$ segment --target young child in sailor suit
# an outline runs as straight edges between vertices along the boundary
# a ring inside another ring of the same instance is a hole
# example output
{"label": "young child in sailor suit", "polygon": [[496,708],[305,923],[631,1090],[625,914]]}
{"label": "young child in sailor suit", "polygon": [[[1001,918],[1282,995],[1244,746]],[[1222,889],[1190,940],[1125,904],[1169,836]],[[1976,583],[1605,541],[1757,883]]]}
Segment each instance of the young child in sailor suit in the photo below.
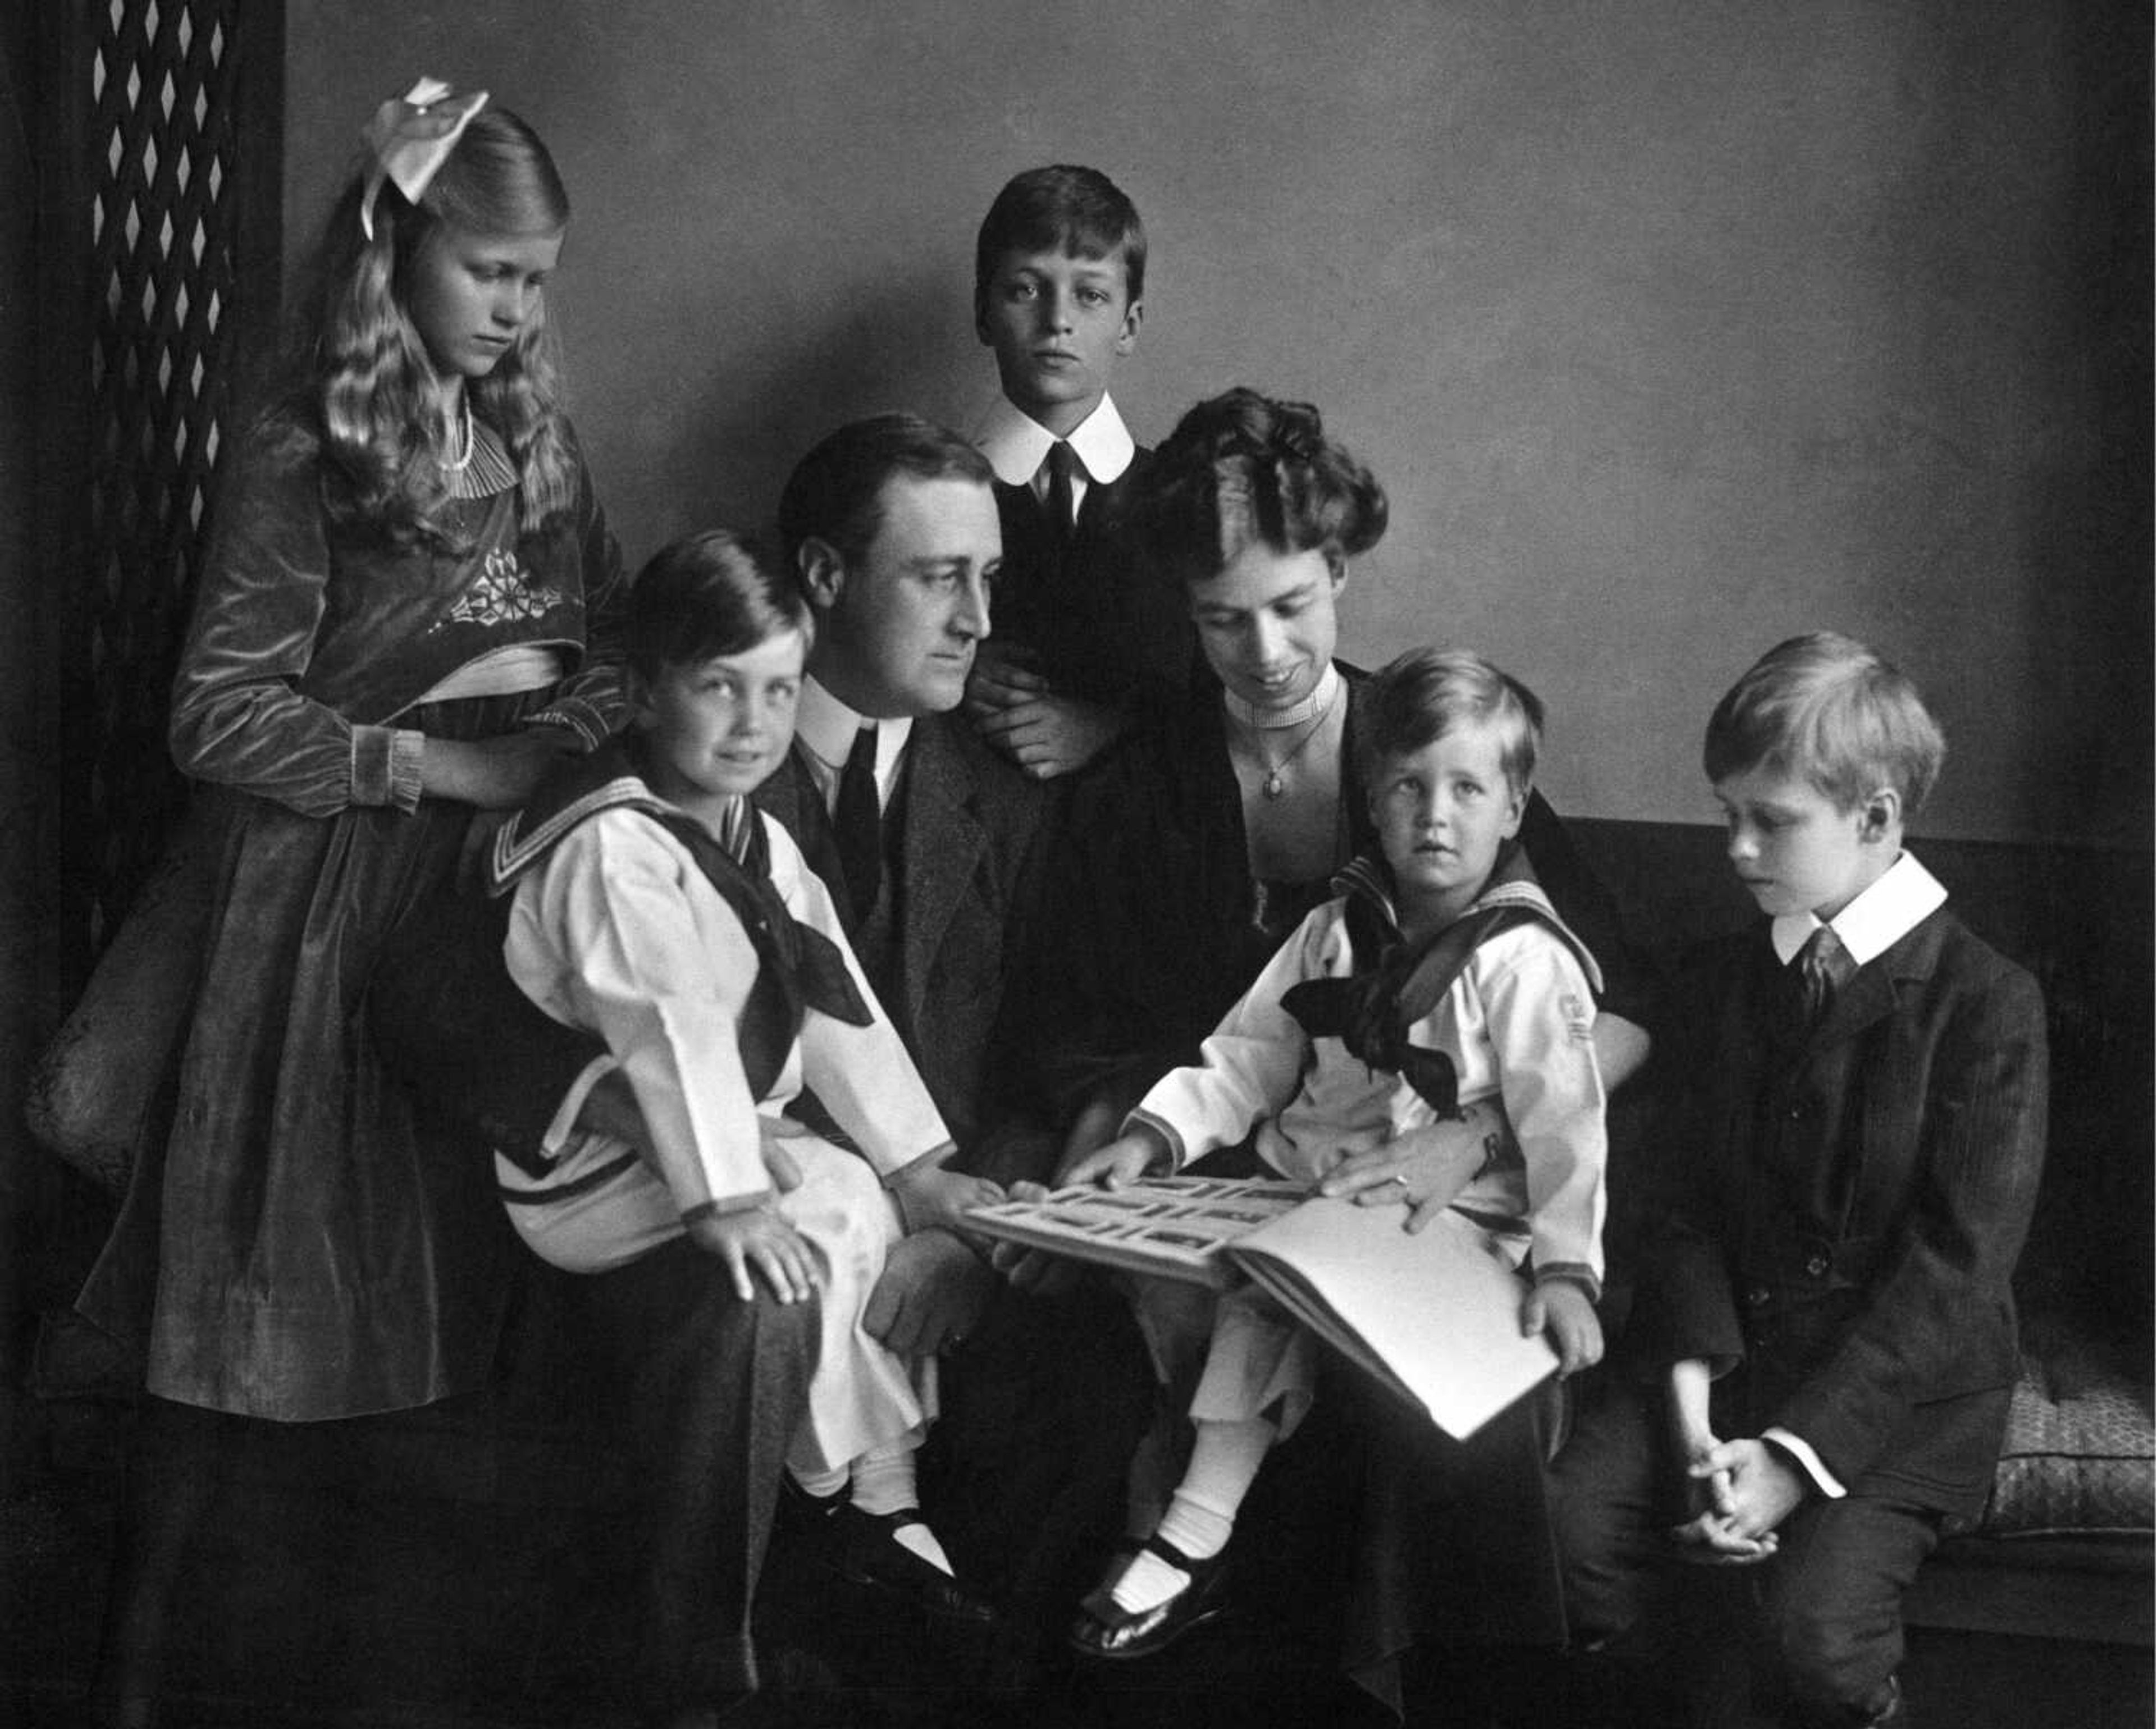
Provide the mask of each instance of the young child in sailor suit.
{"label": "young child in sailor suit", "polygon": [[[1532,1264],[1522,1326],[1548,1333],[1566,1373],[1597,1361],[1605,1144],[1604,1089],[1592,1042],[1596,962],[1558,919],[1514,843],[1535,764],[1541,707],[1527,690],[1474,654],[1416,649],[1388,665],[1369,685],[1364,768],[1382,858],[1358,858],[1335,880],[1346,892],[1311,913],[1203,1047],[1201,1062],[1165,1075],[1128,1118],[1122,1136],[1073,1165],[1065,1180],[1116,1184],[1237,1143],[1255,1127],[1256,1154],[1279,1174],[1317,1183],[1347,1157],[1396,1143],[1405,1229],[1465,1229],[1512,1266]],[[1250,1287],[1222,1294],[1162,1280],[1139,1280],[1135,1305],[1163,1385],[1198,1370],[1190,1465],[1148,1537],[1087,1598],[1073,1642],[1094,1656],[1130,1657],[1157,1649],[1213,1612],[1233,1519],[1267,1451],[1308,1409],[1316,1367],[1312,1337]],[[1492,1137],[1479,1170],[1442,1167],[1415,1131],[1485,1100],[1500,1105],[1510,1133]],[[1144,1497],[1134,1470],[1133,1515]]]}
{"label": "young child in sailor suit", "polygon": [[[604,1271],[684,1234],[725,1261],[744,1302],[759,1280],[783,1303],[821,1299],[820,1356],[788,1464],[795,1481],[840,1519],[857,1576],[901,1589],[942,1613],[982,1619],[986,1607],[965,1598],[916,1506],[912,1456],[936,1411],[933,1358],[901,1361],[863,1328],[862,1315],[894,1239],[1001,1193],[995,1185],[942,1170],[953,1144],[910,1059],[864,978],[826,889],[783,829],[747,801],[788,750],[810,624],[804,598],[740,541],[716,531],[668,546],[641,572],[632,593],[629,654],[636,726],[566,775],[554,777],[497,837],[488,873],[494,892],[514,894],[504,952],[514,980],[549,1015],[600,1034],[629,1084],[649,1135],[648,1149],[572,1128],[583,1087],[563,1104],[546,1159],[530,1170],[497,1155],[499,1183],[518,1233],[542,1259],[572,1271]],[[783,1114],[806,1087],[856,1147],[843,1150]]]}

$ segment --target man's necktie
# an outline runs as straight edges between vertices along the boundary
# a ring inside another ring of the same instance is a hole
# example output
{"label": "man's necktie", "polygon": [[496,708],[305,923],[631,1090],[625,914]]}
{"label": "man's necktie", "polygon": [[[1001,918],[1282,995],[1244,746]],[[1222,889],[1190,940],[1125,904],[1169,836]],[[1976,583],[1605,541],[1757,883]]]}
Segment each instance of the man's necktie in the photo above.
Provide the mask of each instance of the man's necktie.
{"label": "man's necktie", "polygon": [[866,920],[875,902],[880,885],[882,866],[881,815],[875,777],[877,728],[873,723],[860,726],[840,776],[833,823],[855,926]]}

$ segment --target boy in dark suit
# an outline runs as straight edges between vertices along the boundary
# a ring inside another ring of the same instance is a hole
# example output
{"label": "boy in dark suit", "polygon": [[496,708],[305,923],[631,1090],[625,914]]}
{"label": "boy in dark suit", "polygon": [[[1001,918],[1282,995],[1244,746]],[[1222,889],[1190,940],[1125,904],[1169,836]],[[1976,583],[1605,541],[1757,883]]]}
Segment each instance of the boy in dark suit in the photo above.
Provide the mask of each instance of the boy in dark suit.
{"label": "boy in dark suit", "polygon": [[[1972,936],[1943,906],[1947,892],[1902,847],[1902,829],[1936,779],[1944,742],[1911,683],[1864,644],[1823,633],[1780,644],[1737,682],[1709,721],[1703,762],[1728,821],[1728,858],[1768,921],[1694,956],[1683,977],[1668,1054],[1681,1098],[1669,1149],[1681,1184],[1658,1253],[1649,1254],[1630,1343],[1663,1388],[1613,1385],[1558,1462],[1556,1494],[1575,1639],[1619,1659],[1677,1558],[1744,1570],[1782,1721],[1794,1725],[1908,1723],[1899,1686],[1902,1595],[1950,1516],[1982,1506],[1996,1459],[2019,1357],[2009,1280],[2029,1224],[2045,1143],[2046,1054],[2042,1002],[2033,978]],[[1682,1505],[1660,1491],[1681,1468]]]}
{"label": "boy in dark suit", "polygon": [[984,643],[968,695],[968,710],[985,738],[1031,775],[1045,780],[1081,768],[1113,743],[1148,695],[1181,690],[1190,671],[1194,640],[1178,586],[1152,580],[1133,556],[1121,521],[1122,500],[1150,454],[1135,444],[1108,392],[1113,367],[1134,350],[1142,318],[1147,245],[1137,210],[1106,176],[1088,167],[1058,164],[1019,173],[999,192],[980,228],[976,250],[975,330],[995,355],[1003,392],[978,440],[994,469],[1005,559],[996,595],[995,638]]}

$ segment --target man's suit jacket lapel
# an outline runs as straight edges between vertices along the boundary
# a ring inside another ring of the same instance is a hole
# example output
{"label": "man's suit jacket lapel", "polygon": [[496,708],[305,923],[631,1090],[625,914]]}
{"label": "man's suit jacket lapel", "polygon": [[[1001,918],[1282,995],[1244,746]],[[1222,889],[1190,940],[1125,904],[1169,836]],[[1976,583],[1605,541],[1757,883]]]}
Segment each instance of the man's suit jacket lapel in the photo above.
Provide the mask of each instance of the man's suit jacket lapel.
{"label": "man's suit jacket lapel", "polygon": [[927,716],[916,723],[910,742],[898,868],[905,911],[901,935],[901,967],[909,1022],[916,1029],[921,1028],[927,983],[952,917],[968,892],[987,844],[987,835],[974,813],[975,782],[947,730],[963,722],[949,716]]}

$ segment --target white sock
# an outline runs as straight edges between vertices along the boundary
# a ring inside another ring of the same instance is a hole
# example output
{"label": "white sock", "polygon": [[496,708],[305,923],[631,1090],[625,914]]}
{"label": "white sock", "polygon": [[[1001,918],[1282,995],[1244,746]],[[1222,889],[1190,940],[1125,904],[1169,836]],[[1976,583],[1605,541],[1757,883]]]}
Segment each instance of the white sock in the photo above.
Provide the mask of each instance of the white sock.
{"label": "white sock", "polygon": [[[1169,1501],[1155,1534],[1191,1560],[1204,1560],[1221,1552],[1232,1534],[1235,1516],[1276,1433],[1276,1425],[1262,1417],[1235,1423],[1198,1422],[1190,1466]],[[1127,1614],[1142,1614],[1160,1605],[1188,1583],[1189,1575],[1147,1549],[1140,1552],[1111,1590],[1111,1600]]]}
{"label": "white sock", "polygon": [[840,1466],[821,1471],[805,1470],[798,1467],[788,1466],[789,1472],[796,1484],[808,1495],[820,1501],[829,1501],[845,1487],[848,1478],[847,1468]]}
{"label": "white sock", "polygon": [[[909,1439],[875,1449],[853,1462],[851,1502],[865,1512],[878,1515],[895,1513],[918,1506],[913,1441]],[[930,1526],[916,1519],[897,1526],[892,1532],[893,1540],[947,1576],[955,1577],[955,1571]]]}

